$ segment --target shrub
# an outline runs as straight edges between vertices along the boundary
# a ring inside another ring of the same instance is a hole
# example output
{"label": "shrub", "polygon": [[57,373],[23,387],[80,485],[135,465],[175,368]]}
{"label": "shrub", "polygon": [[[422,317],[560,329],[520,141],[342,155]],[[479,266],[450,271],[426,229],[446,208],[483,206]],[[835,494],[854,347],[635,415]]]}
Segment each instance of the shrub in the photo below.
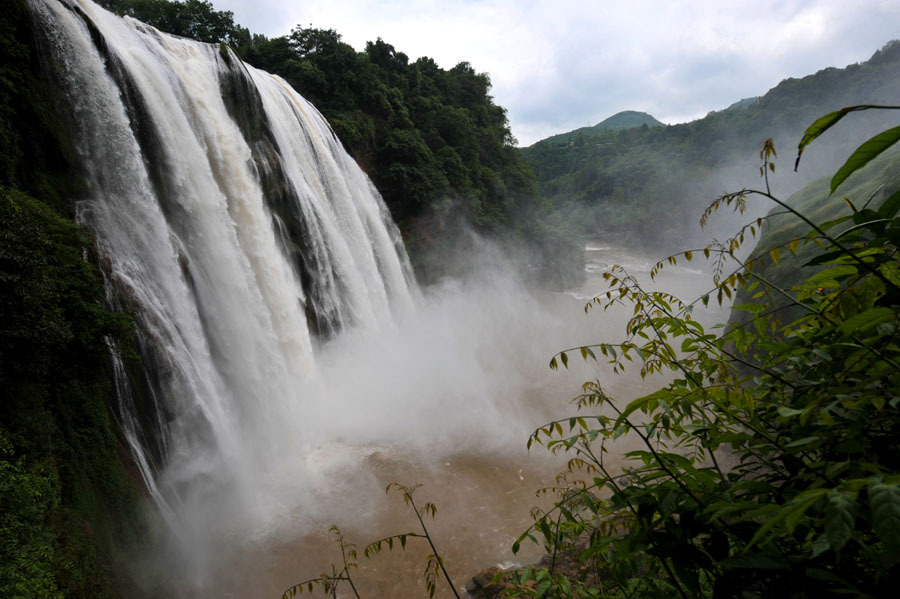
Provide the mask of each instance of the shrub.
{"label": "shrub", "polygon": [[[704,216],[725,205],[742,211],[748,196],[766,197],[805,223],[806,231],[765,255],[741,262],[737,254],[746,233],[756,236],[765,219],[752,223],[727,242],[669,257],[669,265],[701,252],[715,263],[715,289],[690,304],[663,292],[646,292],[635,278],[617,266],[604,275],[610,288],[585,307],[627,304],[634,308],[624,342],[588,345],[557,353],[550,366],[566,365],[573,350],[586,359],[607,359],[617,373],[637,358],[642,375],[669,370],[675,378],[665,387],[622,406],[607,396],[598,382],[587,382],[576,400],[580,413],[539,427],[528,441],[570,454],[568,478],[553,509],[535,515],[535,524],[516,541],[541,539],[552,553],[565,552],[581,563],[578,576],[560,575],[553,567],[521,573],[513,596],[560,597],[751,597],[890,596],[900,576],[900,309],[900,216],[900,190],[890,195],[875,209],[849,202],[846,215],[818,224],[774,196],[767,185],[775,150],[769,139],[761,151],[765,190],[744,190],[718,198]],[[729,300],[740,290],[752,296],[750,303],[733,306],[749,317],[719,336],[708,331],[690,315],[695,304]],[[816,272],[791,288],[781,288],[759,273],[763,260],[778,265],[782,256],[814,245]],[[863,144],[834,177],[831,190],[900,137],[900,129],[892,129]],[[629,464],[619,473],[603,461],[610,445],[625,434],[639,437],[643,448],[625,454]],[[824,116],[808,129],[800,150],[849,112],[864,107],[854,107]]]}

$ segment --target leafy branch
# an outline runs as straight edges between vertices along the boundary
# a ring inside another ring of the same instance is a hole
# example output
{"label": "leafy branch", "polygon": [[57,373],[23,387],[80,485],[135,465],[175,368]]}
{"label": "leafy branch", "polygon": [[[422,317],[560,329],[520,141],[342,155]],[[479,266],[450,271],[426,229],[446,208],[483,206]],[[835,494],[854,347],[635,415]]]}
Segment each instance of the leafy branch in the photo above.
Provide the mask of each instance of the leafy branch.
{"label": "leafy branch", "polygon": [[[554,556],[563,546],[606,582],[589,587],[554,570],[527,569],[533,589],[517,586],[515,596],[618,597],[668,596],[719,597],[803,594],[880,596],[890,593],[900,572],[900,371],[900,190],[886,197],[877,209],[870,208],[874,193],[859,208],[846,198],[851,213],[820,224],[772,194],[768,179],[776,153],[769,139],[760,152],[765,190],[746,189],[719,197],[703,214],[702,224],[722,205],[743,211],[750,196],[774,201],[778,211],[743,227],[734,237],[700,250],[687,250],[658,263],[650,274],[700,253],[715,260],[714,289],[698,300],[705,305],[713,292],[720,303],[755,292],[752,300],[734,307],[751,315],[749,321],[733,324],[720,335],[711,335],[690,314],[698,299],[688,303],[663,292],[647,292],[620,266],[604,274],[611,287],[584,307],[633,306],[623,342],[586,344],[556,353],[550,368],[567,367],[569,354],[579,352],[584,360],[608,357],[615,373],[637,358],[643,374],[667,371],[676,374],[671,383],[620,408],[597,382],[586,383],[574,401],[582,413],[537,427],[528,440],[554,451],[573,452],[564,485],[553,489],[559,498],[551,509],[534,514],[535,522],[512,547],[540,532]],[[796,260],[799,246],[815,243],[812,264],[821,268],[791,287],[779,285],[759,268],[762,255],[740,260],[736,254],[748,232],[754,237],[774,214],[795,217],[808,230],[786,242],[766,248],[773,268],[783,270],[782,249]],[[891,130],[864,143],[832,181],[832,189],[891,144],[898,134]],[[643,448],[626,453],[622,474],[611,472],[602,458],[613,442],[628,433],[639,437]],[[818,120],[801,144],[801,149],[846,114],[864,106]]]}
{"label": "leafy branch", "polygon": [[350,575],[350,570],[358,568],[358,556],[354,545],[345,542],[342,532],[335,524],[329,529],[339,546],[342,559],[342,567],[339,571],[332,563],[331,573],[323,573],[319,576],[296,584],[283,591],[282,599],[292,599],[297,595],[306,592],[312,593],[315,587],[336,599],[338,586],[342,582],[346,582],[350,587],[355,598],[360,599],[360,596]]}

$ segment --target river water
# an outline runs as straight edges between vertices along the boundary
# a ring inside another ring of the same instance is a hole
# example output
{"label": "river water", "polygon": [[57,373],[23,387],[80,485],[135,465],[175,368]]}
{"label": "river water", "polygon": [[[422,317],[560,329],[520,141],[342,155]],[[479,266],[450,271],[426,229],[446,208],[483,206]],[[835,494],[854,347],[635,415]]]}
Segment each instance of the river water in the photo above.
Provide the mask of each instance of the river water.
{"label": "river water", "polygon": [[[530,509],[550,505],[551,498],[536,493],[551,484],[565,465],[566,456],[551,456],[541,447],[526,451],[527,436],[543,422],[576,413],[569,402],[584,381],[598,379],[610,395],[624,402],[664,384],[665,376],[642,381],[636,367],[614,376],[605,364],[584,363],[573,355],[567,370],[551,371],[547,364],[554,351],[586,343],[621,340],[630,308],[584,311],[585,301],[608,289],[601,273],[617,263],[648,287],[667,290],[692,299],[710,286],[710,277],[697,263],[665,268],[654,283],[648,275],[658,256],[592,239],[585,243],[585,281],[576,288],[554,293],[528,291],[513,278],[496,271],[474,277],[467,283],[451,282],[425,291],[422,305],[389,334],[346,336],[325,347],[320,363],[332,400],[327,410],[334,425],[332,439],[305,456],[289,456],[267,483],[269,523],[265,528],[243,526],[239,521],[224,523],[213,532],[214,542],[195,549],[206,554],[201,567],[181,568],[160,558],[159,549],[135,570],[146,585],[159,580],[162,571],[178,573],[169,589],[181,597],[279,597],[288,586],[329,572],[342,559],[330,527],[336,524],[360,553],[359,567],[350,572],[362,597],[426,597],[423,575],[429,549],[422,539],[411,539],[406,550],[385,551],[369,560],[361,555],[365,544],[388,535],[419,531],[414,515],[396,492],[384,494],[387,483],[422,484],[414,496],[418,503],[435,502],[438,516],[425,521],[459,591],[473,575],[486,567],[525,564],[539,558],[544,549],[526,542],[517,556],[510,551],[513,540],[531,523]],[[726,309],[714,308],[693,315],[708,325],[728,318]],[[610,452],[611,458],[637,446],[625,437]],[[453,596],[441,579],[436,597]],[[352,597],[349,586],[342,586],[338,596]]]}
{"label": "river water", "polygon": [[[530,521],[529,508],[549,502],[534,493],[551,483],[565,460],[525,446],[528,435],[547,420],[572,414],[569,402],[585,380],[598,379],[610,395],[626,401],[664,380],[641,381],[636,368],[612,377],[607,365],[572,360],[564,371],[552,371],[547,364],[557,350],[622,338],[630,307],[584,313],[584,301],[607,289],[600,271],[618,262],[645,284],[655,258],[596,240],[585,240],[586,282],[562,293],[534,292],[495,259],[472,260],[470,276],[420,290],[413,279],[406,252],[382,199],[313,106],[277,77],[242,64],[228,49],[166,35],[134,20],[118,18],[88,0],[29,0],[48,75],[55,85],[85,179],[85,192],[77,204],[79,222],[94,235],[112,305],[135,315],[141,355],[138,377],[127,377],[124,360],[116,360],[116,415],[159,522],[149,548],[126,558],[135,586],[165,598],[278,597],[288,585],[326,573],[339,557],[328,529],[336,524],[358,548],[385,535],[417,531],[415,519],[397,495],[384,496],[387,483],[423,484],[414,497],[438,505],[437,518],[428,526],[458,587],[484,566],[529,562],[542,552],[529,545],[516,557],[509,546]],[[363,597],[413,597],[423,593],[423,553],[413,545],[406,551],[362,560],[354,576]],[[709,284],[701,271],[682,265],[666,269],[655,284],[693,298]]]}

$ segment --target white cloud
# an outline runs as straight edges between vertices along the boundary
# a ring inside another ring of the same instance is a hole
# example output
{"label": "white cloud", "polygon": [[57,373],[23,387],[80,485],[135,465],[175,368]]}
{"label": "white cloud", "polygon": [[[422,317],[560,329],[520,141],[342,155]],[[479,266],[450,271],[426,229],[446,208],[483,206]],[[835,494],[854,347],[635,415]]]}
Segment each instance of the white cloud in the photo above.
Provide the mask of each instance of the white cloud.
{"label": "white cloud", "polygon": [[514,135],[525,145],[551,134],[594,123],[623,109],[645,110],[665,122],[677,122],[721,108],[742,97],[761,94],[788,76],[803,76],[828,66],[841,66],[866,59],[885,42],[900,35],[895,26],[900,20],[900,1],[859,0],[851,5],[844,0],[669,1],[632,0],[628,2],[557,0],[473,0],[450,2],[431,0],[339,0],[285,3],[281,0],[213,0],[218,9],[233,10],[237,21],[254,31],[272,36],[288,33],[295,24],[335,29],[357,50],[378,36],[413,59],[426,54],[448,69],[462,60],[491,75],[495,100],[507,108]]}

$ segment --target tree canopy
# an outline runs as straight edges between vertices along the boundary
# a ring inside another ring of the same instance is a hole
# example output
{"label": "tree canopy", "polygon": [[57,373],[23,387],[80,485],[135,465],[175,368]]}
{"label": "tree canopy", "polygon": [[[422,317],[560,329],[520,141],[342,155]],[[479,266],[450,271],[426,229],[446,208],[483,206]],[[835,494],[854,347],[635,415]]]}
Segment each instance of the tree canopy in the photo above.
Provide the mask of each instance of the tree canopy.
{"label": "tree canopy", "polygon": [[[536,173],[540,193],[565,213],[572,214],[572,222],[581,224],[583,232],[596,234],[607,231],[630,232],[646,243],[656,240],[667,249],[675,249],[687,233],[697,231],[692,215],[702,208],[703,199],[719,194],[726,182],[742,184],[755,170],[752,160],[762,140],[773,137],[782,149],[801,138],[804,127],[822,113],[858,103],[892,104],[900,93],[900,43],[891,42],[875,53],[869,61],[844,68],[829,68],[799,79],[787,79],[755,101],[744,101],[691,122],[663,127],[633,128],[616,131],[595,131],[590,128],[549,138],[519,151]],[[846,155],[867,134],[878,131],[884,116],[866,115],[851,122],[840,123],[841,134],[820,141],[828,150],[816,153],[796,175],[785,169],[776,174],[779,187],[789,194],[837,167],[838,157]],[[659,203],[665,201],[666,221],[659,220]]]}
{"label": "tree canopy", "polygon": [[401,228],[419,274],[428,276],[428,252],[445,248],[463,221],[483,233],[519,240],[536,248],[547,240],[566,247],[566,236],[543,225],[548,206],[539,197],[532,172],[515,148],[505,109],[492,101],[490,77],[464,61],[449,69],[442,68],[426,56],[413,60],[381,38],[368,42],[362,51],[354,50],[335,30],[296,26],[289,35],[273,38],[252,34],[235,23],[230,11],[215,11],[209,2],[197,0],[103,0],[104,5],[120,14],[132,16],[165,31],[204,41],[227,43],[246,63],[281,76],[321,111],[344,146],[372,179]]}

